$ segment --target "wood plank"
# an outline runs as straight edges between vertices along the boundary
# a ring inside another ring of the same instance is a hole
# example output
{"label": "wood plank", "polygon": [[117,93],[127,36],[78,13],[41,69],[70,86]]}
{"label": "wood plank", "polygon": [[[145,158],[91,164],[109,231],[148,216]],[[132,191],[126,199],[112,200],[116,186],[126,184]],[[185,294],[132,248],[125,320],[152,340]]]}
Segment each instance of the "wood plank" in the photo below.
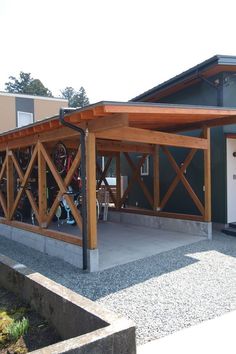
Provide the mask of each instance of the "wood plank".
{"label": "wood plank", "polygon": [[208,149],[204,151],[204,182],[205,190],[204,194],[205,206],[204,220],[207,222],[211,222],[211,161],[210,140],[210,128],[205,127],[203,130],[203,135],[206,140],[207,138],[208,145]]}
{"label": "wood plank", "polygon": [[39,218],[40,226],[42,227],[46,227],[47,211],[47,188],[46,167],[46,162],[39,148],[38,155],[38,192],[39,214]]}
{"label": "wood plank", "polygon": [[116,158],[116,208],[119,209],[120,209],[121,191],[121,164],[120,153],[117,153]]}
{"label": "wood plank", "polygon": [[143,153],[152,154],[154,150],[153,145],[149,144],[145,144],[137,143],[139,144],[132,143],[128,143],[116,141],[106,140],[102,140],[98,139],[96,142],[96,146],[98,153],[102,155],[101,152],[107,151],[108,152],[128,152]]}
{"label": "wood plank", "polygon": [[11,212],[14,202],[14,184],[13,167],[13,163],[11,158],[9,149],[7,149],[7,162],[6,167],[7,185],[7,218],[10,219]]}
{"label": "wood plank", "polygon": [[87,136],[86,141],[86,154],[87,176],[87,197],[88,219],[88,245],[90,249],[97,249],[97,226],[96,203],[96,151],[95,149],[96,141],[94,133],[89,132]]}
{"label": "wood plank", "polygon": [[155,147],[154,153],[152,154],[153,162],[153,209],[154,211],[158,211],[160,207],[160,171],[159,160],[160,148],[157,144]]}
{"label": "wood plank", "polygon": [[114,114],[107,117],[98,118],[90,121],[87,123],[87,127],[90,132],[94,132],[105,131],[109,129],[114,129],[126,126],[128,126],[128,115],[124,114],[120,114],[118,115]]}
{"label": "wood plank", "polygon": [[207,149],[207,143],[206,139],[199,138],[167,133],[148,130],[136,128],[127,127],[118,129],[114,130],[110,130],[105,132],[95,132],[97,138],[106,139],[118,140],[125,141],[137,142],[170,146],[203,149]]}

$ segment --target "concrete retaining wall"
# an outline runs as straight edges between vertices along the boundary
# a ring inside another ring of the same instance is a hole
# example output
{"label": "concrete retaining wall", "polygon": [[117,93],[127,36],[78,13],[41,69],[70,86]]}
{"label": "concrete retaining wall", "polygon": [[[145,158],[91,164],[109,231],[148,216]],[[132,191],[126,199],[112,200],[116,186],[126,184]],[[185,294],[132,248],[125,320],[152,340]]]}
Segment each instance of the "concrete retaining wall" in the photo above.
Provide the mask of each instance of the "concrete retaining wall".
{"label": "concrete retaining wall", "polygon": [[[12,240],[23,244],[34,249],[52,256],[58,257],[63,260],[77,267],[82,268],[82,247],[64,242],[32,232],[28,231],[18,228],[3,224],[0,224],[0,235]],[[91,272],[99,270],[99,260],[98,249],[93,250],[88,250],[88,270]]]}
{"label": "concrete retaining wall", "polygon": [[144,226],[159,229],[178,232],[200,236],[204,236],[210,239],[212,238],[212,223],[208,222],[203,222],[187,220],[161,217],[147,215],[130,213],[125,212],[109,211],[108,216],[108,220],[111,221],[124,223],[134,225]]}
{"label": "concrete retaining wall", "polygon": [[99,305],[79,295],[22,265],[15,262],[4,256],[0,255],[0,285],[13,292],[30,304],[33,308],[51,323],[62,337],[63,341],[61,342],[36,351],[34,353],[48,353],[107,354],[136,354],[135,332],[135,328],[132,322],[118,316],[111,312],[104,309]]}

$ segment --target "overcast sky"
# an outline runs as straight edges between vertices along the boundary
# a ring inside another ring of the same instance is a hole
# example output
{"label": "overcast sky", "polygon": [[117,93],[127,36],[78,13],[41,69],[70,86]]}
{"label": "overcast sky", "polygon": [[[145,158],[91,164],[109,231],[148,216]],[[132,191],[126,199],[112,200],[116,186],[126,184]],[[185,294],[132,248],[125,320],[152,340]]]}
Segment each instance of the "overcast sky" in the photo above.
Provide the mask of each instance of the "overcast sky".
{"label": "overcast sky", "polygon": [[40,79],[57,97],[61,89],[67,86],[71,86],[78,90],[83,85],[92,103],[102,100],[128,101],[127,100],[216,54],[236,55],[236,28],[235,15],[236,5],[235,1],[200,0],[196,1],[186,0],[141,0],[39,0],[0,0],[0,26],[1,40],[0,63],[0,90],[4,90],[4,84],[10,75],[17,76],[20,71],[30,72],[34,78]]}

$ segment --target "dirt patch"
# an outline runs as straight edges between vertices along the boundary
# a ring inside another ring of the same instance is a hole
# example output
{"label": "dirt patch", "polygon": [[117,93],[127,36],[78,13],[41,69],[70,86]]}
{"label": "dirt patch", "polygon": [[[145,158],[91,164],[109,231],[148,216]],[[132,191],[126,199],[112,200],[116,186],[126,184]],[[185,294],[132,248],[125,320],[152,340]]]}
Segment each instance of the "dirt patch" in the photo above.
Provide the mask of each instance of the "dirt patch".
{"label": "dirt patch", "polygon": [[[50,326],[48,322],[39,315],[26,304],[12,293],[0,287],[0,354],[14,354],[12,353],[23,354],[56,343],[62,340],[61,338],[52,326]],[[29,323],[29,327],[26,333],[17,340],[15,341],[9,338],[7,332],[7,328],[15,321],[20,321],[24,318],[27,319]]]}

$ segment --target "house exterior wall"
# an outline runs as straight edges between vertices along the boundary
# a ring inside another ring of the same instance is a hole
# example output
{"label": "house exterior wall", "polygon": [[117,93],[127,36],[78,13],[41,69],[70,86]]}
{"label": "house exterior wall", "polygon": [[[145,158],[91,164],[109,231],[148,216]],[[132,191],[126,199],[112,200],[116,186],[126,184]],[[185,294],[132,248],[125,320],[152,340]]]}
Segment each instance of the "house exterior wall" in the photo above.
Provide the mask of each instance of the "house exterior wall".
{"label": "house exterior wall", "polygon": [[[218,90],[209,83],[202,81],[192,86],[175,93],[156,102],[165,103],[196,105],[219,106],[236,107],[236,78],[233,74],[227,73],[222,73],[208,79],[212,84],[218,82]],[[226,159],[226,149],[225,132],[231,133],[236,131],[236,125],[211,128],[211,162],[212,184],[212,222],[223,223],[227,223],[227,204]],[[200,214],[180,181],[176,189],[166,205],[164,211],[175,212],[190,214]],[[203,187],[204,183],[203,166],[203,154],[200,150],[195,156],[186,172],[186,176],[197,195],[203,203],[204,197]],[[173,168],[170,165],[166,157],[162,152],[160,155],[160,172],[161,198],[163,197],[175,175]],[[187,153],[187,149],[169,148],[179,166],[183,162]],[[149,178],[143,179],[149,189],[153,173],[151,167]],[[139,202],[139,207],[149,207],[143,197],[138,197],[144,199]],[[131,203],[134,198],[133,193],[137,195],[138,191],[134,189],[129,197]],[[185,135],[199,136],[199,131],[185,133]]]}
{"label": "house exterior wall", "polygon": [[15,98],[10,96],[1,96],[0,94],[0,132],[1,132],[13,129],[16,127],[16,115]]}
{"label": "house exterior wall", "polygon": [[55,101],[44,100],[39,98],[39,99],[34,100],[34,113],[35,121],[39,121],[46,118],[51,117],[58,114],[61,107],[68,107],[68,103],[66,101],[54,100]]}
{"label": "house exterior wall", "polygon": [[23,112],[32,113],[34,121],[38,121],[50,117],[54,116],[59,114],[59,109],[62,107],[68,107],[68,101],[63,99],[48,98],[44,97],[22,95],[18,94],[0,93],[0,133],[11,130],[17,128],[17,121],[18,111]]}

